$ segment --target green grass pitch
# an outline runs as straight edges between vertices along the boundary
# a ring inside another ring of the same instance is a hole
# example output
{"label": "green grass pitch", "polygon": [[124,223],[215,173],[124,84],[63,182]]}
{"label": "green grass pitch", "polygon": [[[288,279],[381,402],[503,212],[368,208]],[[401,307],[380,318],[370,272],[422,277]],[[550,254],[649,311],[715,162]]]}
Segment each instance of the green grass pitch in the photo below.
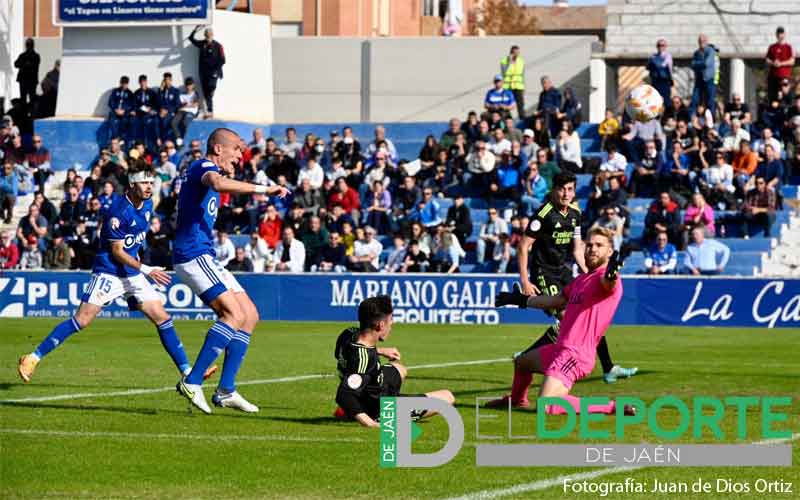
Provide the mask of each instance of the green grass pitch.
{"label": "green grass pitch", "polygon": [[[597,494],[567,495],[559,484],[547,487],[530,484],[595,469],[569,468],[477,468],[475,464],[475,397],[505,394],[511,379],[510,353],[524,348],[542,332],[542,326],[445,326],[396,324],[388,345],[398,346],[411,370],[403,392],[416,393],[445,387],[454,391],[465,426],[465,445],[453,462],[439,468],[381,470],[378,465],[378,431],[334,421],[335,363],[332,355],[335,338],[344,325],[329,323],[260,323],[239,376],[241,393],[262,408],[260,414],[248,415],[218,408],[211,417],[188,412],[186,402],[171,389],[178,377],[151,324],[141,320],[101,320],[74,336],[41,363],[31,384],[22,384],[15,371],[18,356],[31,351],[57,322],[50,319],[1,320],[0,367],[0,498],[343,498],[445,498],[467,495],[471,498],[598,498]],[[635,396],[650,402],[660,396],[790,395],[794,398],[789,427],[797,434],[800,422],[797,398],[800,388],[800,330],[612,327],[607,335],[615,363],[639,366],[641,374],[613,385],[603,384],[598,363],[593,375],[575,386],[576,395]],[[620,481],[629,476],[641,481],[731,478],[750,482],[760,479],[793,481],[793,495],[748,495],[753,498],[800,498],[800,446],[794,441],[793,468],[645,468],[606,475],[590,481]],[[413,447],[421,451],[439,449],[448,435],[444,421],[433,419],[422,424],[423,434]],[[191,359],[196,355],[209,323],[183,321],[175,324]],[[515,435],[535,433],[535,413],[515,410],[511,424]],[[628,442],[659,442],[643,424],[631,429]],[[505,417],[494,422],[481,420],[481,434],[505,434]],[[760,438],[760,421],[748,418],[749,434],[754,442]],[[605,498],[675,498],[680,495],[611,495]],[[666,411],[660,416],[666,428],[676,422],[678,413]],[[747,495],[705,494],[701,498],[738,498]],[[474,361],[457,366],[413,368],[417,366]],[[733,414],[722,426],[730,433],[736,427]],[[205,387],[208,399],[217,378]],[[613,418],[602,425],[612,429]],[[577,434],[563,441],[577,442]]]}

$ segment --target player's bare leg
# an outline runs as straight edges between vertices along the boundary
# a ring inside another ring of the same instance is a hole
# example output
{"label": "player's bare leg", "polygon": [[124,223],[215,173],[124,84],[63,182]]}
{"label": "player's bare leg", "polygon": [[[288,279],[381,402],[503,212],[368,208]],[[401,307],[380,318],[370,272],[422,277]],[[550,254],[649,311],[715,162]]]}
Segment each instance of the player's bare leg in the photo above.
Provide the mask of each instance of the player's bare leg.
{"label": "player's bare leg", "polygon": [[[549,376],[545,376],[540,390],[539,397],[560,398],[565,401],[572,407],[576,414],[580,414],[581,410],[580,398],[569,394],[569,388],[562,381],[555,377]],[[611,399],[608,403],[599,405],[588,405],[587,412],[592,413],[613,414],[616,410],[616,402]],[[545,412],[549,415],[560,415],[568,413],[566,409],[558,405],[546,405]],[[635,414],[635,408],[626,404],[624,411],[625,415],[631,415]]]}
{"label": "player's bare leg", "polygon": [[249,344],[250,337],[259,319],[257,308],[248,295],[244,292],[237,292],[234,296],[243,315],[243,319],[236,335],[226,348],[226,352],[222,375],[219,386],[212,398],[213,404],[219,407],[233,408],[248,413],[258,412],[259,408],[245,399],[235,388],[235,379]]}
{"label": "player's bare leg", "polygon": [[[90,325],[102,309],[102,307],[85,302],[82,302],[74,316],[65,321],[54,329],[42,343],[36,351],[24,355],[20,357],[18,367],[18,373],[24,382],[29,383],[38,364],[43,356],[60,345],[66,338],[80,330],[85,328]],[[58,331],[63,327],[68,329],[63,332]]]}
{"label": "player's bare leg", "polygon": [[488,408],[502,408],[510,406],[520,408],[527,408],[531,405],[528,399],[528,390],[533,378],[533,373],[542,373],[543,369],[540,355],[537,348],[519,354],[514,360],[514,377],[511,389],[511,394],[505,396],[494,400],[488,401],[484,406]]}

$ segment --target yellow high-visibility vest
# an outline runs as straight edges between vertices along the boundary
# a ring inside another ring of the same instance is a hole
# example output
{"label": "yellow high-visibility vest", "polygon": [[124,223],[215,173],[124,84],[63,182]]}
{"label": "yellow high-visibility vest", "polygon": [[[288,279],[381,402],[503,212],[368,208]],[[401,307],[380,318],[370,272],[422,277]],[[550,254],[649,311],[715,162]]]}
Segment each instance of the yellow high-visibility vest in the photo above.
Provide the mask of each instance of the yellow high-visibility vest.
{"label": "yellow high-visibility vest", "polygon": [[501,61],[501,69],[504,79],[504,88],[512,90],[525,90],[524,77],[524,60],[521,56],[517,56],[516,61],[511,64],[509,57],[511,56],[506,56]]}

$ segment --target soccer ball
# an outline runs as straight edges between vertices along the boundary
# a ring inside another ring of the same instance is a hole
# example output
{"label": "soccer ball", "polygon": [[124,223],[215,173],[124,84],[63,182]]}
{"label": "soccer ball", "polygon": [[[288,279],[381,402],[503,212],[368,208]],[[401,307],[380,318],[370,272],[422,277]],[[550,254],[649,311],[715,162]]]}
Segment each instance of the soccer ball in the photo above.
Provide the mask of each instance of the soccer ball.
{"label": "soccer ball", "polygon": [[626,109],[629,116],[634,120],[641,122],[648,122],[656,118],[662,113],[664,105],[663,99],[659,92],[651,86],[646,84],[642,84],[631,90],[626,100]]}

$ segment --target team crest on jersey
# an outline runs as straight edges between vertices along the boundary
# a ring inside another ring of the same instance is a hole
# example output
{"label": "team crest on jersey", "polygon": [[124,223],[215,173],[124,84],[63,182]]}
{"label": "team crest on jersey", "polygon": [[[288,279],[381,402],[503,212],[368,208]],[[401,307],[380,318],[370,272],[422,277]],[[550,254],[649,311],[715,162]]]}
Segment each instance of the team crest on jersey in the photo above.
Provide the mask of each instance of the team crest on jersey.
{"label": "team crest on jersey", "polygon": [[112,229],[118,229],[120,225],[120,222],[118,218],[114,217],[113,216],[110,220],[110,225]]}
{"label": "team crest on jersey", "polygon": [[535,219],[531,221],[530,226],[529,226],[531,231],[535,232],[540,230],[541,228],[541,222],[537,219]]}
{"label": "team crest on jersey", "polygon": [[361,387],[363,380],[360,374],[351,374],[347,379],[347,384],[351,389],[355,390]]}
{"label": "team crest on jersey", "polygon": [[215,217],[217,214],[217,201],[216,197],[211,197],[213,198],[210,198],[208,203],[207,210],[210,215]]}

